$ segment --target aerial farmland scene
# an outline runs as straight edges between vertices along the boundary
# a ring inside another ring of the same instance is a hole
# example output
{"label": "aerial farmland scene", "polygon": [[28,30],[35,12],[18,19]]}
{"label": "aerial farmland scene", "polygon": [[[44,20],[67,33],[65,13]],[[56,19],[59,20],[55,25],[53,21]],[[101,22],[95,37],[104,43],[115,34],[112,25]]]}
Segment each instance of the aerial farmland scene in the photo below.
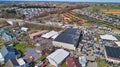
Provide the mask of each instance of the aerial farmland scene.
{"label": "aerial farmland scene", "polygon": [[0,0],[0,67],[120,67],[120,0]]}

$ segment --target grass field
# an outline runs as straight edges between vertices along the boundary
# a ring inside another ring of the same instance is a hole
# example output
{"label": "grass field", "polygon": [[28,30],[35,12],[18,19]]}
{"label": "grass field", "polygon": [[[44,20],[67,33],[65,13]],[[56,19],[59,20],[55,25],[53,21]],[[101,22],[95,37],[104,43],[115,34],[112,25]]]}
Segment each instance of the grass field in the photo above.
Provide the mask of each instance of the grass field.
{"label": "grass field", "polygon": [[28,47],[24,44],[17,44],[13,47],[16,48],[18,50],[20,50],[24,55],[26,52],[26,48]]}

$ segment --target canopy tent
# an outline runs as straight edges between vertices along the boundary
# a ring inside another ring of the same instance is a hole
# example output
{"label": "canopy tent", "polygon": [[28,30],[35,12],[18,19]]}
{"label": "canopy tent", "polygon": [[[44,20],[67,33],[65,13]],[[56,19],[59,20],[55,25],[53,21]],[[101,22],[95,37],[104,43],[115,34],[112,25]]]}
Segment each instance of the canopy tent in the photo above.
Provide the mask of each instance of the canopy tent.
{"label": "canopy tent", "polygon": [[109,40],[119,40],[117,38],[112,35],[105,34],[107,35],[100,35],[101,40],[102,39]]}
{"label": "canopy tent", "polygon": [[60,35],[58,34],[55,35],[50,38],[54,39],[58,36]]}
{"label": "canopy tent", "polygon": [[80,64],[81,62],[82,67],[86,67],[87,60],[85,56],[80,56],[79,59]]}
{"label": "canopy tent", "polygon": [[59,33],[55,31],[51,31],[47,33],[42,35],[41,37],[45,38],[49,38]]}
{"label": "canopy tent", "polygon": [[120,47],[120,40],[119,42],[115,42],[116,45]]}

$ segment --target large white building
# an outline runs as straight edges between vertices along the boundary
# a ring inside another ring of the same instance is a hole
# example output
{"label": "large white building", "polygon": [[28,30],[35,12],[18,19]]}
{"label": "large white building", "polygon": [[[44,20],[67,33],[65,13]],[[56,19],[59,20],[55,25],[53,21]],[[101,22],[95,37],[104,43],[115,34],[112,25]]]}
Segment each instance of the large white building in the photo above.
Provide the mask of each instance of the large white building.
{"label": "large white building", "polygon": [[67,29],[56,37],[53,42],[53,44],[55,47],[59,47],[66,48],[71,50],[75,50],[78,46],[81,39],[82,33],[81,35],[81,30],[77,28],[69,28]]}
{"label": "large white building", "polygon": [[48,61],[49,59],[50,64],[55,65],[53,66],[59,67],[59,66],[62,62],[63,60],[64,62],[65,58],[67,58],[69,56],[69,52],[63,49],[57,49],[57,50],[48,56],[47,57]]}

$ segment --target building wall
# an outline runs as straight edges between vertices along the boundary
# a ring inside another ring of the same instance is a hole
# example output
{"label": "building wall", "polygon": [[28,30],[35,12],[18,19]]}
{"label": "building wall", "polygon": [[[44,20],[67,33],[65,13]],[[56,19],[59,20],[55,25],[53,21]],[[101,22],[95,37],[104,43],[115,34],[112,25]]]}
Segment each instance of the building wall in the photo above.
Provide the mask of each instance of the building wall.
{"label": "building wall", "polygon": [[53,45],[56,47],[61,47],[66,48],[71,50],[75,50],[75,48],[73,44],[64,43],[55,41],[53,41]]}
{"label": "building wall", "polygon": [[53,66],[58,66],[57,62],[56,64],[55,61],[50,58],[46,58],[49,60],[50,64],[55,65]]}

